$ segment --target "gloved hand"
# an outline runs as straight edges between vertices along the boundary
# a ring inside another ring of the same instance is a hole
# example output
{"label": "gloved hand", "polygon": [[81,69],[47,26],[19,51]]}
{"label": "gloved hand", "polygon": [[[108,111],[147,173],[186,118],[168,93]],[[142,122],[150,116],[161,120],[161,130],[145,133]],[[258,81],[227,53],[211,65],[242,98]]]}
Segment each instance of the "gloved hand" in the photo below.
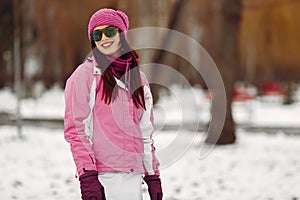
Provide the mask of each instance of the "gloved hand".
{"label": "gloved hand", "polygon": [[79,177],[81,193],[82,197],[83,200],[106,200],[104,191],[104,187],[101,184],[98,179],[98,172],[93,170],[94,171],[87,171]]}
{"label": "gloved hand", "polygon": [[162,200],[163,194],[162,192],[161,181],[159,177],[160,176],[154,175],[149,175],[144,177],[144,181],[146,182],[148,186],[148,190],[151,200]]}

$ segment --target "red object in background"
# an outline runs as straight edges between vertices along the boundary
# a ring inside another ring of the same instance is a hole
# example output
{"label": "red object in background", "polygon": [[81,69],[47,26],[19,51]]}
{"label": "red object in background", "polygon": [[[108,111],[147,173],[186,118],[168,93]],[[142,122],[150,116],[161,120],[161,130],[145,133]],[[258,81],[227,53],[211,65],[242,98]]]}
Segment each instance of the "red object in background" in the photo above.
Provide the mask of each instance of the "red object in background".
{"label": "red object in background", "polygon": [[[242,87],[236,86],[233,93],[233,101],[244,101],[253,100],[255,97],[256,96],[248,92],[246,88],[241,86]],[[207,99],[211,99],[211,93],[210,95],[209,91],[205,91],[205,98]]]}
{"label": "red object in background", "polygon": [[286,94],[286,92],[283,87],[279,82],[269,82],[262,84],[262,95],[266,95],[269,96],[273,95],[280,96],[285,96]]}
{"label": "red object in background", "polygon": [[242,89],[236,88],[235,89],[233,93],[233,101],[246,101],[251,100],[255,98],[254,95],[250,94],[246,89]]}

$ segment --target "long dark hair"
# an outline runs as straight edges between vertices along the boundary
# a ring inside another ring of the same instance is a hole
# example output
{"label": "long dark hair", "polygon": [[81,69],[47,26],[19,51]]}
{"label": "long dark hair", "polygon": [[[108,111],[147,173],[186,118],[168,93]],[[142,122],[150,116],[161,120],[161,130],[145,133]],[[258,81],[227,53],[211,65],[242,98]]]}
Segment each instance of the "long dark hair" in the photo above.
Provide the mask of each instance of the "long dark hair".
{"label": "long dark hair", "polygon": [[[142,107],[140,108],[146,109],[145,105],[144,92],[140,75],[140,72],[138,68],[138,54],[131,48],[122,32],[118,35],[120,36],[121,48],[121,57],[129,55],[133,58],[132,66],[130,66],[130,71],[125,73],[130,73],[130,93],[133,99],[134,104],[137,108]],[[93,54],[98,65],[102,72],[102,79],[101,79],[103,87],[102,88],[103,93],[101,98],[106,104],[110,104],[116,98],[118,90],[116,86],[116,81],[114,75],[109,67],[110,63],[106,56],[100,52],[96,46],[95,42],[91,39],[91,45]]]}

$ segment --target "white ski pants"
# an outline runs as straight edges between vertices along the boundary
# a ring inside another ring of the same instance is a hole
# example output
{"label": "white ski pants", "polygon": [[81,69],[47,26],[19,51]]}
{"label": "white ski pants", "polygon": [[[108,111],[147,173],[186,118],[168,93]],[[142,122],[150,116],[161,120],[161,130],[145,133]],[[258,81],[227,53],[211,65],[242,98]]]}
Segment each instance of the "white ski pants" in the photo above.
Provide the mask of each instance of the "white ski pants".
{"label": "white ski pants", "polygon": [[106,197],[106,200],[142,200],[142,174],[131,173],[115,172],[106,172],[102,173],[99,173],[98,178],[104,188]]}

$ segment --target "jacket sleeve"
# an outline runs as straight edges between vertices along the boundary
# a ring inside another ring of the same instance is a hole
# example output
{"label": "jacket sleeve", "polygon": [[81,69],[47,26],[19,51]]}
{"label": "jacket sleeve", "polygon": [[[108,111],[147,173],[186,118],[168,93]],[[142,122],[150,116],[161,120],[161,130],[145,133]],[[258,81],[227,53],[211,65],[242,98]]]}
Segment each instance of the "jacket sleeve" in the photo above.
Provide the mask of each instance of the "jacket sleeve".
{"label": "jacket sleeve", "polygon": [[92,144],[91,140],[92,134],[92,114],[93,104],[95,100],[95,94],[96,80],[93,73],[89,71],[87,66],[82,65],[78,67],[78,68],[67,81],[65,89],[65,105],[64,128],[64,134],[66,141],[70,143],[71,150],[76,166],[79,176],[83,174],[85,170],[96,170],[95,157],[92,148]]}
{"label": "jacket sleeve", "polygon": [[144,169],[144,174],[147,175],[158,175],[160,174],[159,169],[159,163],[156,157],[155,152],[155,148],[153,144],[154,143],[152,138],[153,130],[154,132],[153,123],[153,100],[152,95],[150,89],[148,85],[144,85],[144,92],[146,109],[143,113],[140,122],[140,128],[141,128],[144,145],[144,155],[143,159]]}

